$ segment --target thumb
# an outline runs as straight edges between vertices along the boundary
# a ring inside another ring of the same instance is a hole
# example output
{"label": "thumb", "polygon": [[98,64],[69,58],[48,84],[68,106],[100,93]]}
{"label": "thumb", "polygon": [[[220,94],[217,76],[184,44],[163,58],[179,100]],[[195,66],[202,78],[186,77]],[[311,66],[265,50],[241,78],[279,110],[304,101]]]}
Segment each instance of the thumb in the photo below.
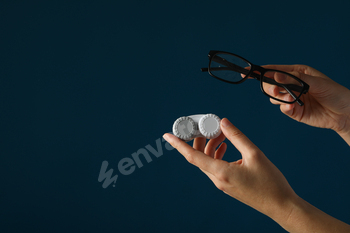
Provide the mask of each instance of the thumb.
{"label": "thumb", "polygon": [[221,119],[221,129],[223,133],[228,139],[241,153],[243,158],[246,157],[246,158],[251,155],[256,151],[259,150],[254,143],[253,143],[237,128],[226,118]]}

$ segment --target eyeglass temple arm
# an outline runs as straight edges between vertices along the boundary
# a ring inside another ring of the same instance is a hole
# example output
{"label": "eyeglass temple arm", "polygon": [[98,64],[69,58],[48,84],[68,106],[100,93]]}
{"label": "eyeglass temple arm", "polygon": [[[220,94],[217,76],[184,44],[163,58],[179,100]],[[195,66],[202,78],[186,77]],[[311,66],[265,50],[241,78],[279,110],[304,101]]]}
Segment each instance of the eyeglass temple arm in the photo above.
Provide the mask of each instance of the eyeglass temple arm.
{"label": "eyeglass temple arm", "polygon": [[[263,78],[263,82],[267,83],[281,87],[282,87],[289,90],[295,91],[301,93],[303,91],[303,87],[293,84],[283,84],[279,83],[274,80],[270,78],[268,78],[264,76]],[[260,75],[255,73],[252,73],[250,76],[260,81]]]}

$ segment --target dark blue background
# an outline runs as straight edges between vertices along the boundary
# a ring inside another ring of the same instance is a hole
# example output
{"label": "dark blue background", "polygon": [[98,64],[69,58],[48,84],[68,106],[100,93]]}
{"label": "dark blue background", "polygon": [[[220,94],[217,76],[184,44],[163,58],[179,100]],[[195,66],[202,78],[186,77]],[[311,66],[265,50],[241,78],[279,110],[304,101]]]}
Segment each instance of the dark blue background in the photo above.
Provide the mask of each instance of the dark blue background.
{"label": "dark blue background", "polygon": [[[349,189],[349,147],[339,136],[330,130],[314,128],[294,121],[287,117],[262,94],[257,83],[252,80],[238,86],[221,83],[199,69],[208,65],[207,52],[212,49],[234,52],[257,64],[307,64],[321,71],[343,85],[350,87],[348,72],[350,31],[349,1],[320,2],[313,4],[302,1],[283,2],[279,1],[72,1],[48,1],[40,3],[25,3],[18,1],[0,1],[0,63],[1,175],[0,208],[2,232],[219,232],[285,232],[280,226],[267,217],[217,190],[210,180],[174,150],[168,152],[162,143],[163,155],[137,169],[129,176],[121,175],[117,169],[119,161],[149,144],[156,148],[156,140],[170,130],[174,120],[180,116],[202,113],[214,113],[221,117],[227,117],[255,143],[284,174],[294,189],[300,196],[327,213],[349,223],[350,210]],[[114,186],[104,189],[98,179],[102,161],[108,161],[115,174],[120,174]],[[239,154],[231,145],[225,158],[230,161],[240,158]]]}

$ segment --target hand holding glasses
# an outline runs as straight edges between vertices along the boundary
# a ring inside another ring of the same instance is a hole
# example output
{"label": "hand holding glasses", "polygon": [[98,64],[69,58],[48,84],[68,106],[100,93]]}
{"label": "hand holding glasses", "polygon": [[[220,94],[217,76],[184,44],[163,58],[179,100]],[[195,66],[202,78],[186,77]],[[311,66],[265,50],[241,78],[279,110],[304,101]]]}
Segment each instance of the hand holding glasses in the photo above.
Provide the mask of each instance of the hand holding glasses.
{"label": "hand holding glasses", "polygon": [[291,104],[297,102],[301,107],[304,103],[300,99],[301,95],[307,93],[309,89],[309,85],[293,75],[283,71],[268,69],[262,67],[254,64],[239,56],[232,53],[220,51],[210,51],[208,55],[209,59],[209,64],[208,68],[202,68],[201,71],[208,71],[211,76],[225,82],[233,84],[240,84],[250,77],[259,81],[260,81],[260,86],[263,93],[271,98],[284,103]]}

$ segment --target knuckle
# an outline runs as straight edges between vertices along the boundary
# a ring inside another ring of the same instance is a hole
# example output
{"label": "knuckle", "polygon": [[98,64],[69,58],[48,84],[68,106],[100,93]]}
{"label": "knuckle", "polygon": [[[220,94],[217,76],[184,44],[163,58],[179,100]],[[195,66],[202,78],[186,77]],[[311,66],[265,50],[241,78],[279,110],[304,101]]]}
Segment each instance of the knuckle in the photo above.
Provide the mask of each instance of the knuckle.
{"label": "knuckle", "polygon": [[221,171],[217,173],[216,176],[218,180],[222,183],[228,183],[229,181],[229,176],[225,171]]}
{"label": "knuckle", "polygon": [[176,149],[178,149],[178,143],[176,141],[172,141],[168,143],[170,144],[170,145]]}
{"label": "knuckle", "polygon": [[307,74],[311,67],[303,64],[298,64],[296,67],[295,71],[299,73],[302,73]]}
{"label": "knuckle", "polygon": [[194,164],[194,156],[191,154],[189,152],[186,156],[187,161],[192,164]]}
{"label": "knuckle", "polygon": [[244,136],[244,135],[241,131],[237,130],[232,130],[229,135],[230,137],[234,138],[238,138]]}
{"label": "knuckle", "polygon": [[222,191],[225,192],[225,186],[222,184],[220,183],[216,185],[217,188]]}
{"label": "knuckle", "polygon": [[253,150],[249,150],[251,151],[249,152],[251,157],[258,157],[260,155],[260,151],[256,149],[251,149]]}
{"label": "knuckle", "polygon": [[257,161],[261,160],[262,156],[263,158],[262,154],[264,154],[259,150],[254,150],[256,149],[252,150],[248,153],[251,153],[249,154],[250,160]]}

